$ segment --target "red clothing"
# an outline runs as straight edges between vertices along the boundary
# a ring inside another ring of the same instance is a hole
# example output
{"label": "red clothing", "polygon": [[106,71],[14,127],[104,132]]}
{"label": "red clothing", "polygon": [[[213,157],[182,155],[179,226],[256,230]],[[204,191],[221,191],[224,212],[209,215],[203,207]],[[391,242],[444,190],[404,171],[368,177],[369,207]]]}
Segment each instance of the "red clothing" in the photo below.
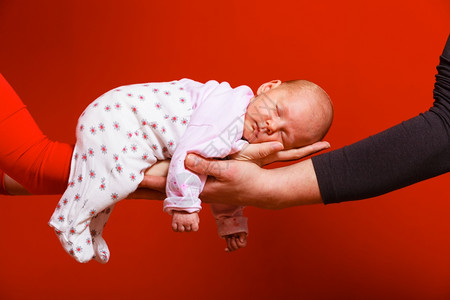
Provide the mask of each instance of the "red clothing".
{"label": "red clothing", "polygon": [[31,194],[54,194],[63,193],[66,187],[69,174],[71,157],[73,150],[73,145],[70,145],[52,141],[44,135],[37,125],[25,106],[4,77],[0,73],[0,96],[2,109],[0,111],[0,139],[2,142],[0,149],[0,175],[1,179],[0,186],[0,193],[4,193],[3,177],[2,171],[7,174],[25,187]]}

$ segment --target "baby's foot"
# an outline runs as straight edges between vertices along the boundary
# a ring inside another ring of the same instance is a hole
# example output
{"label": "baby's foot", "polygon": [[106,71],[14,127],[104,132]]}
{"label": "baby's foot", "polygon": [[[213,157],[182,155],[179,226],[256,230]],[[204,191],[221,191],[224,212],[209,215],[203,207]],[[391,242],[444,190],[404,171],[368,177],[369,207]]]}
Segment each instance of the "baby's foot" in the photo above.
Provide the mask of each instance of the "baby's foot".
{"label": "baby's foot", "polygon": [[190,213],[182,211],[175,211],[173,212],[172,221],[172,229],[176,232],[187,232],[194,231],[194,232],[198,231],[199,227],[199,218],[198,213]]}
{"label": "baby's foot", "polygon": [[91,220],[90,227],[92,237],[93,247],[95,254],[95,260],[101,263],[107,263],[110,257],[110,253],[107,245],[105,241],[102,236],[103,230],[108,220],[112,210],[114,206],[112,205],[104,210],[98,214]]}
{"label": "baby's foot", "polygon": [[63,232],[56,229],[55,228],[55,232],[60,240],[60,241],[66,252],[72,256],[76,260],[81,263],[85,263],[91,260],[95,254],[92,245],[92,241],[91,236],[89,230],[89,222],[80,225],[78,228],[83,228],[79,229],[72,228],[67,232]]}

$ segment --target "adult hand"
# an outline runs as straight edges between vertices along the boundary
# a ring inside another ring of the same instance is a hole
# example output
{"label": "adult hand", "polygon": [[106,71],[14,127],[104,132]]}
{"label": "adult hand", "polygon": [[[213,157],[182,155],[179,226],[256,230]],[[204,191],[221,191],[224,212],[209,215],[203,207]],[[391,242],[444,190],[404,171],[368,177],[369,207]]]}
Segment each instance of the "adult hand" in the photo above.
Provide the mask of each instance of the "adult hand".
{"label": "adult hand", "polygon": [[[215,160],[211,159],[207,160],[197,156],[198,160],[196,162],[186,159],[186,166],[195,172],[216,177],[214,178],[209,178],[201,195],[202,201],[207,202],[214,202],[241,205],[249,205],[258,206],[266,208],[281,208],[274,201],[260,202],[256,203],[257,197],[250,201],[251,193],[241,199],[232,193],[249,191],[252,189],[250,185],[246,187],[240,184],[246,181],[239,179],[241,175],[247,179],[257,175],[264,170],[259,167],[276,161],[287,161],[299,159],[330,147],[329,142],[318,142],[301,148],[279,151],[283,149],[282,143],[274,142],[268,142],[257,144],[249,144],[242,151],[231,156],[232,160]],[[149,169],[139,187],[152,190],[151,195],[155,198],[155,191],[159,192],[156,199],[164,200],[166,181],[166,176],[169,162],[161,162]],[[145,198],[150,198],[145,195],[144,189],[138,189],[138,192]],[[297,205],[295,204],[280,204],[283,205]],[[221,193],[221,197],[216,193]],[[241,162],[245,164],[237,164]]]}
{"label": "adult hand", "polygon": [[[318,142],[314,144],[297,149],[283,150],[283,145],[278,142],[265,142],[267,143],[249,144],[236,154],[230,155],[233,160],[250,161],[261,166],[277,161],[285,161],[298,159],[327,148],[329,147],[329,142]],[[164,198],[166,182],[166,178],[170,161],[166,160],[167,161],[159,161],[146,171],[143,179],[139,186],[140,187],[137,191],[130,195],[130,197],[139,196],[146,198],[151,197]],[[152,190],[154,192],[146,194],[145,189]],[[156,190],[160,193],[155,193]]]}
{"label": "adult hand", "polygon": [[288,161],[297,160],[328,148],[331,146],[327,141],[321,141],[310,145],[299,148],[296,148],[287,150],[283,150],[283,145],[278,142],[270,142],[254,144],[249,144],[246,146],[239,152],[230,156],[231,159],[246,161],[250,161],[262,166],[278,161]]}
{"label": "adult hand", "polygon": [[305,160],[286,167],[271,169],[263,169],[253,162],[233,160],[222,160],[206,159],[194,154],[189,154],[185,161],[186,167],[196,173],[209,175],[206,184],[201,194],[201,198],[203,202],[209,202],[220,203],[243,206],[254,206],[269,209],[279,209],[294,206],[321,203],[321,197],[315,172],[311,159]]}

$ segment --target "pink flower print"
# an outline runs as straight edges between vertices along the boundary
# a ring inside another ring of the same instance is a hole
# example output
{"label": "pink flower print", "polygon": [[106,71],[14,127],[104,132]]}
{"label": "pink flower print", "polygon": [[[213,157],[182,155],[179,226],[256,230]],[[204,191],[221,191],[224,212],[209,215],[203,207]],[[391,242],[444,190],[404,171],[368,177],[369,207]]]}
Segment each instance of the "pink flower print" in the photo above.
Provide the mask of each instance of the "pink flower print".
{"label": "pink flower print", "polygon": [[145,100],[145,97],[143,95],[139,95],[138,99],[139,97],[139,101],[140,99],[141,101]]}
{"label": "pink flower print", "polygon": [[172,122],[175,123],[176,123],[178,119],[177,116],[173,116],[171,119]]}
{"label": "pink flower print", "polygon": [[105,128],[104,124],[102,123],[101,122],[98,126],[99,130],[103,132],[104,132]]}
{"label": "pink flower print", "polygon": [[180,103],[184,104],[186,102],[185,98],[181,98],[179,99]]}
{"label": "pink flower print", "polygon": [[136,152],[137,150],[137,146],[134,144],[131,145],[131,150],[132,152]]}
{"label": "pink flower print", "polygon": [[63,200],[63,204],[66,205],[68,204],[68,199],[66,198],[64,199]]}
{"label": "pink flower print", "polygon": [[84,125],[80,125],[79,130],[82,131],[84,130]]}
{"label": "pink flower print", "polygon": [[56,207],[56,209],[60,209],[61,208],[61,204],[59,202]]}
{"label": "pink flower print", "polygon": [[176,84],[175,80],[174,82],[170,82],[171,85],[175,85]]}
{"label": "pink flower print", "polygon": [[127,135],[129,139],[133,137],[133,133],[129,132],[127,132]]}
{"label": "pink flower print", "polygon": [[153,93],[158,93],[159,91],[159,89],[155,88],[153,89]]}
{"label": "pink flower print", "polygon": [[74,181],[70,181],[72,182],[69,182],[69,187],[74,187]]}
{"label": "pink flower print", "polygon": [[79,159],[78,158],[78,153],[76,153],[74,157],[75,160]]}
{"label": "pink flower print", "polygon": [[105,183],[101,183],[99,187],[100,190],[104,191],[106,187]]}
{"label": "pink flower print", "polygon": [[161,128],[161,133],[164,134],[166,133],[166,128],[164,127]]}
{"label": "pink flower print", "polygon": [[113,124],[113,128],[116,130],[120,130],[120,124],[118,122],[114,122]]}
{"label": "pink flower print", "polygon": [[142,160],[147,160],[148,158],[148,154],[146,153],[145,152],[142,156]]}
{"label": "pink flower print", "polygon": [[100,148],[103,154],[106,154],[107,152],[107,147],[105,145],[101,145]]}
{"label": "pink flower print", "polygon": [[107,113],[108,112],[111,111],[111,107],[108,105],[106,105],[104,109]]}
{"label": "pink flower print", "polygon": [[160,103],[159,102],[155,104],[156,109],[160,110],[162,107]]}
{"label": "pink flower print", "polygon": [[163,152],[167,152],[168,150],[168,148],[167,147],[163,147],[162,150]]}
{"label": "pink flower print", "polygon": [[117,193],[112,193],[111,195],[111,199],[114,201],[118,200],[118,198],[119,198]]}
{"label": "pink flower print", "polygon": [[97,134],[96,133],[96,131],[95,127],[91,127],[90,129],[90,133],[93,135]]}
{"label": "pink flower print", "polygon": [[90,170],[89,173],[89,175],[91,179],[95,178],[96,174],[94,170]]}
{"label": "pink flower print", "polygon": [[138,136],[139,134],[136,130],[135,132],[135,136]]}
{"label": "pink flower print", "polygon": [[158,127],[158,126],[157,122],[152,122],[151,125],[152,130],[153,129],[157,129]]}
{"label": "pink flower print", "polygon": [[121,107],[120,103],[115,103],[114,107],[116,108],[114,109],[120,110],[121,108]]}
{"label": "pink flower print", "polygon": [[182,87],[180,87],[179,90],[184,90],[184,88]]}
{"label": "pink flower print", "polygon": [[90,238],[87,238],[86,240],[86,244],[89,245],[91,245],[92,242]]}
{"label": "pink flower print", "polygon": [[69,252],[69,254],[73,256],[74,255],[74,251],[72,248]]}
{"label": "pink flower print", "polygon": [[59,235],[63,232],[62,231],[55,229],[55,233],[58,235]]}
{"label": "pink flower print", "polygon": [[65,219],[64,216],[60,215],[58,218],[59,223],[60,222],[64,222]]}
{"label": "pink flower print", "polygon": [[108,259],[108,255],[106,251],[101,251],[100,254],[101,257],[100,257],[103,261],[107,261]]}
{"label": "pink flower print", "polygon": [[117,169],[115,170],[119,173],[122,173],[123,169],[121,165],[119,164],[117,164],[115,168]]}
{"label": "pink flower print", "polygon": [[143,86],[148,87],[150,85],[148,84],[143,84]]}
{"label": "pink flower print", "polygon": [[94,150],[91,148],[89,148],[88,151],[88,155],[91,157],[95,156],[94,155]]}
{"label": "pink flower print", "polygon": [[132,112],[136,114],[138,110],[136,110],[138,109],[134,106],[131,107]]}
{"label": "pink flower print", "polygon": [[168,91],[164,91],[164,95],[169,96],[170,96],[170,92]]}
{"label": "pink flower print", "polygon": [[116,89],[114,90],[118,92],[122,90],[120,88],[116,88],[118,89]]}
{"label": "pink flower print", "polygon": [[93,106],[93,107],[97,107],[98,105],[98,103],[94,103]]}
{"label": "pink flower print", "polygon": [[148,121],[144,119],[141,120],[141,125],[144,126],[146,126],[148,123]]}
{"label": "pink flower print", "polygon": [[75,248],[75,249],[77,253],[81,253],[82,251],[82,247],[78,246]]}
{"label": "pink flower print", "polygon": [[116,162],[119,160],[119,156],[116,154],[115,155],[114,153],[113,158]]}
{"label": "pink flower print", "polygon": [[133,173],[130,174],[130,179],[131,181],[135,181],[136,179],[136,175]]}
{"label": "pink flower print", "polygon": [[87,161],[87,155],[86,154],[82,154],[82,159],[83,161]]}
{"label": "pink flower print", "polygon": [[94,216],[96,213],[95,209],[92,209],[89,213],[90,216]]}
{"label": "pink flower print", "polygon": [[73,235],[74,233],[75,235],[76,231],[74,227],[72,227],[71,229],[70,227],[69,233]]}
{"label": "pink flower print", "polygon": [[125,145],[122,149],[123,154],[124,153],[128,153],[126,152],[128,151],[126,146]]}
{"label": "pink flower print", "polygon": [[127,94],[128,97],[132,97],[133,95],[130,93]]}
{"label": "pink flower print", "polygon": [[165,117],[163,118],[168,119],[169,117],[169,115],[167,114],[163,116]]}
{"label": "pink flower print", "polygon": [[74,200],[77,201],[79,201],[81,197],[79,196],[81,195],[77,194],[74,196]]}
{"label": "pink flower print", "polygon": [[170,140],[168,143],[169,148],[172,148],[174,145],[175,144],[173,140]]}
{"label": "pink flower print", "polygon": [[142,136],[144,140],[147,140],[148,139],[148,135],[145,133],[143,133]]}
{"label": "pink flower print", "polygon": [[158,146],[156,144],[152,144],[152,146],[151,146],[154,151],[158,150]]}
{"label": "pink flower print", "polygon": [[183,121],[182,119],[181,124],[187,126],[188,122],[189,121],[185,118],[183,118]]}
{"label": "pink flower print", "polygon": [[82,175],[79,175],[77,180],[79,180],[77,181],[81,183],[83,179]]}

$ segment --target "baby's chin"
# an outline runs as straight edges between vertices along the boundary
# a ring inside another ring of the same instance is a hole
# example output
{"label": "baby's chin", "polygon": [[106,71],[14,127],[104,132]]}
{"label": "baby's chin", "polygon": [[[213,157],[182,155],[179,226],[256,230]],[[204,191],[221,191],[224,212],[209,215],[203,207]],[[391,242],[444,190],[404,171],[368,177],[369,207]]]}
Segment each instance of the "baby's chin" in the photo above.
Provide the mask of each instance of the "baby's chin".
{"label": "baby's chin", "polygon": [[247,135],[247,138],[244,134],[242,138],[249,143],[253,144],[254,143],[260,143],[264,141],[262,141],[256,136],[252,133],[252,134]]}
{"label": "baby's chin", "polygon": [[251,131],[250,133],[248,129],[247,131],[244,127],[242,139],[247,140],[245,141],[250,142],[250,140],[252,136]]}

